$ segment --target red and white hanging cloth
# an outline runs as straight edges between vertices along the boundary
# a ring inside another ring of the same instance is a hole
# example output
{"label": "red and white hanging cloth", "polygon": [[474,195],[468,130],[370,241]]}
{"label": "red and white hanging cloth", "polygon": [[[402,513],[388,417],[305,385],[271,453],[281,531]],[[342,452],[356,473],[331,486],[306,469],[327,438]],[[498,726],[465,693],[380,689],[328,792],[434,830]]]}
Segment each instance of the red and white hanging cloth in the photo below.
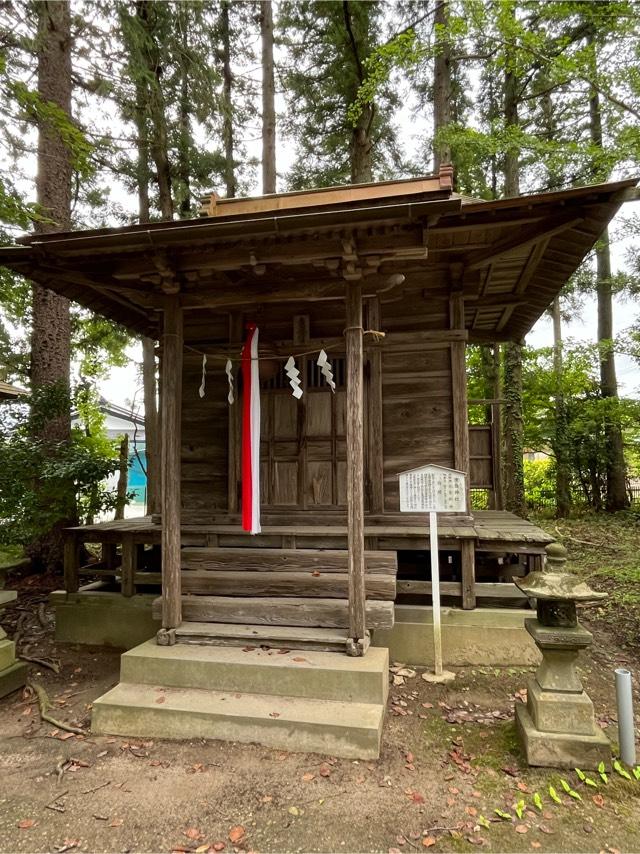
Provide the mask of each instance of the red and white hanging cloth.
{"label": "red and white hanging cloth", "polygon": [[259,330],[253,322],[247,325],[248,334],[241,355],[241,362],[243,385],[242,454],[242,528],[252,534],[257,534],[261,532],[260,519],[260,397],[258,347]]}

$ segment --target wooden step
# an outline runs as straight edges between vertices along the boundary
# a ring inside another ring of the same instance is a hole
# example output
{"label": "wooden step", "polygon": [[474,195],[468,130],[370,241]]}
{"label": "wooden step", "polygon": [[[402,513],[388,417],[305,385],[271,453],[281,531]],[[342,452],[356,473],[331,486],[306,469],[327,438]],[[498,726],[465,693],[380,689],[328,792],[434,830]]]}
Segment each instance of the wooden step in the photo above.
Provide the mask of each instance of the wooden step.
{"label": "wooden step", "polygon": [[344,629],[321,628],[292,626],[241,625],[203,622],[185,622],[175,630],[176,643],[212,646],[233,646],[242,647],[253,646],[272,649],[309,650],[345,652],[348,636]]}
{"label": "wooden step", "polygon": [[[237,597],[184,595],[182,599],[182,615],[184,621],[227,623],[259,625],[303,626],[333,628],[347,628],[349,624],[348,599],[288,597]],[[394,602],[369,600],[366,604],[367,629],[392,628],[394,619]],[[152,611],[155,619],[162,619],[162,600],[159,596],[154,602]]]}
{"label": "wooden step", "polygon": [[[215,571],[274,572],[299,572],[346,573],[348,568],[348,551],[344,549],[302,549],[185,547],[180,554],[183,569]],[[391,551],[367,550],[365,554],[365,569],[367,574],[395,575],[397,571],[397,552]]]}
{"label": "wooden step", "polygon": [[[221,596],[240,596],[269,597],[286,596],[319,597],[343,599],[348,597],[348,589],[349,577],[347,572],[295,571],[286,572],[280,571],[214,570],[190,570],[182,570],[181,577],[182,588],[185,593],[206,594]],[[371,599],[394,600],[396,593],[396,574],[366,574],[365,579],[366,596]]]}

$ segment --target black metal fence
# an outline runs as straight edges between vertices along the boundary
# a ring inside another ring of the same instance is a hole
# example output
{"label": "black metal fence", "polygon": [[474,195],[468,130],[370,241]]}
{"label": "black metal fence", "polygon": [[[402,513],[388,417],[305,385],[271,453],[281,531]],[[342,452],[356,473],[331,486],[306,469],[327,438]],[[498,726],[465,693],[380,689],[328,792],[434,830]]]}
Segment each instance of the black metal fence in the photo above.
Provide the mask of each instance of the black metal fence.
{"label": "black metal fence", "polygon": [[[490,490],[484,489],[470,489],[471,508],[474,510],[481,510],[490,509],[491,505],[491,494]],[[552,496],[547,497],[539,496],[532,498],[528,495],[527,500],[527,507],[533,511],[554,511],[556,506],[555,498]],[[636,511],[640,511],[640,484],[627,487],[630,503],[630,509]],[[575,493],[572,497],[572,505],[577,509],[588,509],[588,505],[582,493]]]}

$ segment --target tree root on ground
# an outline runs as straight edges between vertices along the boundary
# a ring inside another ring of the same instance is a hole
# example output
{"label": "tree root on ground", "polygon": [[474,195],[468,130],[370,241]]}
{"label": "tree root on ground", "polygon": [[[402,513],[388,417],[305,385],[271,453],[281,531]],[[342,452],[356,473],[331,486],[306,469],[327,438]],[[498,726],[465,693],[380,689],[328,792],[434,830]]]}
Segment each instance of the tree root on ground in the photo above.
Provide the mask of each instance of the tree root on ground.
{"label": "tree root on ground", "polygon": [[50,716],[48,712],[51,707],[51,702],[47,693],[43,687],[35,683],[29,683],[29,685],[35,693],[38,699],[41,721],[46,722],[59,729],[76,734],[86,735],[86,731],[78,727],[74,727],[59,721]]}

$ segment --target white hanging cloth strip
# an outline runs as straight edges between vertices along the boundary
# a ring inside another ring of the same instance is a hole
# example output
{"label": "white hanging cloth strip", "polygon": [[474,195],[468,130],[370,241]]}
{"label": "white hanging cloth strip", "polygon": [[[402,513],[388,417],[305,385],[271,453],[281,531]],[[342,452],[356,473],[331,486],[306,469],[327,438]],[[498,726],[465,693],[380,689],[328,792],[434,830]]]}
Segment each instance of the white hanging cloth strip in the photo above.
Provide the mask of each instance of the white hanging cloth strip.
{"label": "white hanging cloth strip", "polygon": [[333,393],[335,393],[336,387],[333,377],[333,373],[331,364],[328,359],[327,353],[322,349],[317,360],[317,364],[320,368],[322,374]]}
{"label": "white hanging cloth strip", "polygon": [[225,370],[228,378],[228,402],[230,405],[234,403],[235,399],[234,394],[234,388],[233,367],[232,362],[229,358],[226,362]]}
{"label": "white hanging cloth strip", "polygon": [[300,399],[303,395],[303,391],[301,387],[300,372],[296,367],[294,357],[290,356],[284,367],[286,374],[289,379],[293,395],[296,399]]}
{"label": "white hanging cloth strip", "polygon": [[206,370],[207,358],[206,354],[203,354],[202,365],[202,375],[201,384],[198,392],[201,399],[205,396]]}

